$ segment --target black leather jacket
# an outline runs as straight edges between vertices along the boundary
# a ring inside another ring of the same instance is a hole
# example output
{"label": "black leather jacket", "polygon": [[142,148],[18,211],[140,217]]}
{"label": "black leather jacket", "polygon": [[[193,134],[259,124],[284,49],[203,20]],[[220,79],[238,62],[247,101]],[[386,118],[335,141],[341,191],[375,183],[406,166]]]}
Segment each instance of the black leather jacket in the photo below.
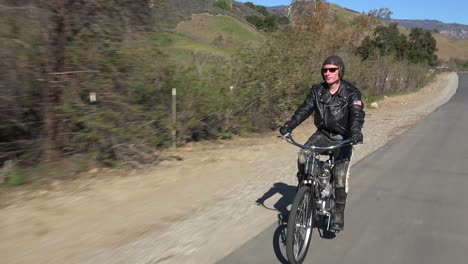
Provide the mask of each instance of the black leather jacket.
{"label": "black leather jacket", "polygon": [[304,102],[295,112],[289,121],[284,124],[293,129],[299,125],[314,112],[314,123],[316,127],[331,139],[338,140],[341,138],[349,138],[351,135],[351,131],[356,130],[361,131],[364,121],[365,113],[360,91],[350,83],[344,80],[341,80],[340,88],[333,96],[329,92],[328,86],[325,82],[312,87]]}

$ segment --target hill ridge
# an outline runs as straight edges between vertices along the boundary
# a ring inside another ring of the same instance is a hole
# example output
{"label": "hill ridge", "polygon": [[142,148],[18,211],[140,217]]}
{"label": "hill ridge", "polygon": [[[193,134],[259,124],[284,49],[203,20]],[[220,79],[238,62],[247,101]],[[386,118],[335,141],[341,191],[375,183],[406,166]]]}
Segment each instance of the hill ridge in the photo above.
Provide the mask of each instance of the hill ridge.
{"label": "hill ridge", "polygon": [[[388,23],[396,23],[400,26],[411,29],[412,28],[421,28],[426,30],[435,31],[452,39],[468,39],[468,25],[457,23],[446,23],[438,20],[432,19],[381,19]],[[287,13],[290,5],[279,5],[275,6],[267,7],[268,11],[279,15],[283,15],[287,16]],[[333,5],[338,6],[348,11],[353,12],[360,14],[360,13],[354,10],[344,7],[338,5],[332,4]]]}

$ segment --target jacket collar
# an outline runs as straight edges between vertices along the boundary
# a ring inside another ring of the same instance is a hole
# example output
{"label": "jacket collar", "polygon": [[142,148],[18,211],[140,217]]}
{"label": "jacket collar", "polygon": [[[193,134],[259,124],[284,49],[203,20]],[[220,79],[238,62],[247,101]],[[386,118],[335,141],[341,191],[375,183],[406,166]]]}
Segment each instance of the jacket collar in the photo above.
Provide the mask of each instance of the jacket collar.
{"label": "jacket collar", "polygon": [[[320,93],[320,97],[323,99],[330,99],[332,96],[329,92],[328,84],[326,82],[322,82],[321,85],[322,88]],[[345,90],[346,90],[347,85],[347,81],[343,80],[341,80],[339,89],[338,90],[333,96],[337,96],[345,98],[344,91]]]}

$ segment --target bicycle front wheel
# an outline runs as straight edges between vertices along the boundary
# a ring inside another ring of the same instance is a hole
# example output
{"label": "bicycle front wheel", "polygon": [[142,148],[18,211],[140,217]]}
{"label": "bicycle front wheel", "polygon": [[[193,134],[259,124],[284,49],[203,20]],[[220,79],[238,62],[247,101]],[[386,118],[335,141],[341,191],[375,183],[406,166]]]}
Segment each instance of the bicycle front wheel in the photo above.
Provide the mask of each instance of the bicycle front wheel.
{"label": "bicycle front wheel", "polygon": [[303,262],[306,256],[309,246],[312,234],[313,223],[313,219],[315,208],[314,199],[310,187],[304,186],[299,189],[296,195],[290,211],[287,227],[286,242],[286,251],[288,259],[291,264],[299,264]]}

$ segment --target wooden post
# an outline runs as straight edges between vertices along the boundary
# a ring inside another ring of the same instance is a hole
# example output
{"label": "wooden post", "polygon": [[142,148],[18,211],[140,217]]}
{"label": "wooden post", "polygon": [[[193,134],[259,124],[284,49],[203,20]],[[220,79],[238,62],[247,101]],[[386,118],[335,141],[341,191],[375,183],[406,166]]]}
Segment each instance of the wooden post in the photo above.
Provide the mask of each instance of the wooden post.
{"label": "wooden post", "polygon": [[176,88],[172,88],[172,127],[173,125],[172,132],[172,148],[175,149],[176,147],[176,109]]}

